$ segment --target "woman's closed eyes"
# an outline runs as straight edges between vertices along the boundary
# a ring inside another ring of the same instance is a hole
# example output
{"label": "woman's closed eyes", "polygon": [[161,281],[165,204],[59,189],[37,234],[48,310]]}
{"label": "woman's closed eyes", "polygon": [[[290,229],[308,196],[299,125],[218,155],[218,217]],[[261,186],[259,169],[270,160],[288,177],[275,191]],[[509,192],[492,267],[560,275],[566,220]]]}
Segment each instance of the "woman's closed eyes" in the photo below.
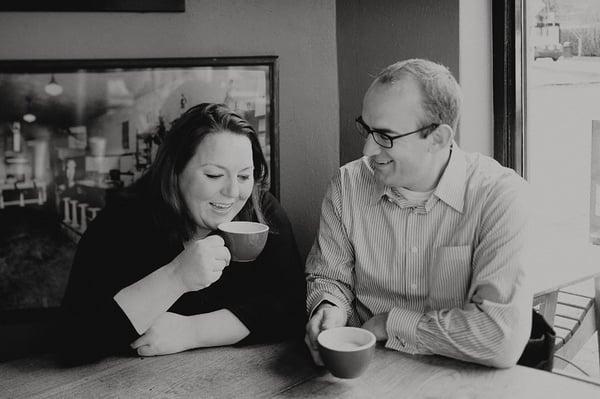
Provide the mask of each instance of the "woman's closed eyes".
{"label": "woman's closed eyes", "polygon": [[[220,178],[224,176],[223,174],[204,174],[209,178],[215,180]],[[238,179],[242,181],[247,181],[249,180],[251,176],[249,175],[238,175]]]}

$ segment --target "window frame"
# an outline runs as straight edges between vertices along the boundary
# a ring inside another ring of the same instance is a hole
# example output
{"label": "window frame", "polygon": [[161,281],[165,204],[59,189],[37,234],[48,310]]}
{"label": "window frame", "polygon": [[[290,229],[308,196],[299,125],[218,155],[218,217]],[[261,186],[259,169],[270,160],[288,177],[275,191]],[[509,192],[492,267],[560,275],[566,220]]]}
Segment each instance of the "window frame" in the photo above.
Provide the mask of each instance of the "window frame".
{"label": "window frame", "polygon": [[502,165],[513,169],[526,179],[527,173],[525,156],[526,152],[526,104],[525,89],[527,80],[526,73],[526,50],[525,41],[526,37],[524,0],[492,0],[493,81],[493,92],[494,158]]}

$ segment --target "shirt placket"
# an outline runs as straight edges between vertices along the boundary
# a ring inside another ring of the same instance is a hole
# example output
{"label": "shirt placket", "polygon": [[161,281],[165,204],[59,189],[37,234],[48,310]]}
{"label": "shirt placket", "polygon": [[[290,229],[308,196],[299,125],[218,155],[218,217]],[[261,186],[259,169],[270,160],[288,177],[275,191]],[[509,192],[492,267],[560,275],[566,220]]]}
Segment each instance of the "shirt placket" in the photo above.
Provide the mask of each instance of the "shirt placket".
{"label": "shirt placket", "polygon": [[[422,243],[417,236],[417,221],[418,217],[417,208],[406,208],[405,237],[405,260],[404,275],[401,281],[405,295],[406,307],[412,310],[417,310],[418,306],[415,302],[419,287],[418,277],[419,275],[419,260],[421,256],[421,247]],[[408,352],[412,352],[417,348],[413,348],[411,343],[403,342],[400,343]]]}

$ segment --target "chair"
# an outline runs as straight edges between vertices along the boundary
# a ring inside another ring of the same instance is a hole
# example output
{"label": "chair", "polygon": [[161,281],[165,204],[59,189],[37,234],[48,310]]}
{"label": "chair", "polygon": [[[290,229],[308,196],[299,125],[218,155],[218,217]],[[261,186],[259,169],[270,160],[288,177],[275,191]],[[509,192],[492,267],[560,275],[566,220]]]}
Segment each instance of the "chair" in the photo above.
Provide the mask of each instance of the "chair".
{"label": "chair", "polygon": [[[552,327],[556,335],[553,340],[553,366],[549,369],[560,373],[566,366],[570,364],[584,374],[589,374],[578,365],[573,363],[573,359],[590,339],[596,331],[600,331],[600,275],[596,272],[584,278],[580,278],[564,284],[552,290],[544,290],[534,297],[534,307]],[[590,297],[573,286],[587,280],[592,280],[595,292]],[[534,337],[535,324],[532,328],[532,336],[527,346],[529,347]],[[547,369],[536,365],[524,364],[533,367]],[[598,339],[600,348],[600,333]],[[597,363],[600,365],[600,355]]]}
{"label": "chair", "polygon": [[[561,289],[558,294],[554,319],[554,330],[556,331],[555,350],[555,358],[554,367],[557,369],[564,369],[569,363],[582,372],[587,375],[588,374],[577,365],[572,363],[572,360],[598,329],[600,322],[597,309],[596,308],[594,298],[582,294]],[[600,344],[600,336],[598,339]]]}

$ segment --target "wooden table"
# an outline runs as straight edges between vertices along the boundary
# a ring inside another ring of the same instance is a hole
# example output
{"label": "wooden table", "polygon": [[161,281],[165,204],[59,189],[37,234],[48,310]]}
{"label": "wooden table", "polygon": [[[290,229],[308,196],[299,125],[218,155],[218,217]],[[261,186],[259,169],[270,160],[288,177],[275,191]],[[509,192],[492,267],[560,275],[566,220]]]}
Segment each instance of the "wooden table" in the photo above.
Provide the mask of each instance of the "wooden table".
{"label": "wooden table", "polygon": [[74,397],[97,398],[259,398],[265,397],[382,398],[536,398],[600,398],[600,385],[519,366],[510,369],[498,370],[435,356],[411,356],[377,347],[375,359],[363,376],[352,380],[337,379],[324,370],[313,365],[302,342],[290,342],[273,345],[259,345],[242,348],[229,347],[201,349],[173,355],[148,358],[109,358],[94,364],[61,370],[49,355],[0,363],[0,398],[67,398]]}

